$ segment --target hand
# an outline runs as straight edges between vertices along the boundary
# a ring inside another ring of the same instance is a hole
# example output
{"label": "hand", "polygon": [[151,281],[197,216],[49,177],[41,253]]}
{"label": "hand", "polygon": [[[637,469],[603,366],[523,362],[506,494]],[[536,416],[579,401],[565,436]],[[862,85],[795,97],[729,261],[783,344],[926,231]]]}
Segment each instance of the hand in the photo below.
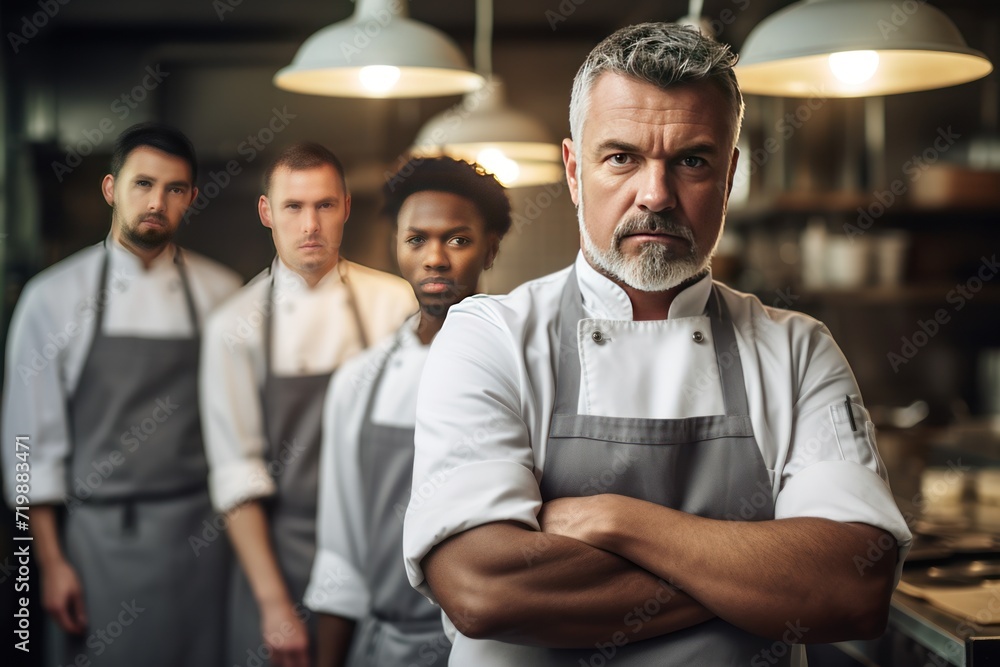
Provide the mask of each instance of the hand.
{"label": "hand", "polygon": [[74,569],[67,561],[63,560],[43,570],[42,585],[42,603],[44,608],[64,631],[73,634],[80,635],[86,630],[87,618],[84,605],[82,587]]}
{"label": "hand", "polygon": [[265,643],[273,651],[269,662],[274,667],[310,667],[308,630],[289,601],[285,601],[262,607],[262,635]]}
{"label": "hand", "polygon": [[595,547],[602,548],[597,543],[600,530],[600,509],[605,495],[559,498],[544,503],[537,517],[543,532],[571,538]]}

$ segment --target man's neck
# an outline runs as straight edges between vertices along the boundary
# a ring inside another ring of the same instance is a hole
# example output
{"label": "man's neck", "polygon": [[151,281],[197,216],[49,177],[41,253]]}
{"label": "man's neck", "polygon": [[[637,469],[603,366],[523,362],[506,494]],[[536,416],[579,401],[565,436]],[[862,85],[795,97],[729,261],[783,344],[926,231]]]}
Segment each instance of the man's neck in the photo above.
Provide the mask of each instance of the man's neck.
{"label": "man's neck", "polygon": [[338,269],[339,257],[326,270],[302,271],[292,268],[288,264],[283,262],[285,267],[300,277],[306,284],[309,289],[313,289],[327,276]]}
{"label": "man's neck", "polygon": [[591,264],[588,258],[588,263],[598,272],[623,289],[631,302],[633,321],[663,320],[668,319],[670,308],[674,300],[679,294],[705,277],[708,271],[702,272],[674,287],[663,291],[643,291],[626,284],[620,279]]}
{"label": "man's neck", "polygon": [[647,292],[636,289],[619,281],[615,281],[626,293],[630,299],[634,321],[663,320],[668,318],[670,308],[674,299],[685,287],[681,286],[658,292]]}
{"label": "man's neck", "polygon": [[425,310],[421,309],[419,321],[417,325],[416,334],[422,345],[429,345],[440,330],[443,325],[446,313],[440,315],[429,313]]}

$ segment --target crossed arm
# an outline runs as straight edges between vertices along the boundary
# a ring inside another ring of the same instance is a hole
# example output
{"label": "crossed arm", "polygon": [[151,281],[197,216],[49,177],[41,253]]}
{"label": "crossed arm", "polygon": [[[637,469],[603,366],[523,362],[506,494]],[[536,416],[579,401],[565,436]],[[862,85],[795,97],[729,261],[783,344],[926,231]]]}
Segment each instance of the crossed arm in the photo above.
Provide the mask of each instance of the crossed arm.
{"label": "crossed arm", "polygon": [[[864,555],[883,532],[870,526],[804,518],[748,523],[705,519],[643,501],[609,495],[559,499],[545,504],[539,516],[543,533],[509,522],[486,524],[451,537],[433,549],[423,561],[428,584],[457,628],[467,636],[562,648],[589,647],[621,631],[636,641],[679,630],[718,616],[747,631],[773,639],[787,639],[788,623],[803,630],[794,640],[813,643],[879,636],[885,627],[897,553],[887,553],[859,573],[854,557]],[[648,601],[657,600],[655,616],[642,613]]]}
{"label": "crossed arm", "polygon": [[[498,522],[480,526],[454,536],[437,546],[422,561],[428,584],[457,629],[468,637],[561,648],[584,648],[609,639],[616,632],[625,632],[637,641],[701,623],[714,615],[680,590],[621,557],[558,534],[534,531],[515,522]],[[662,611],[653,617],[642,610],[649,600],[656,600]]]}

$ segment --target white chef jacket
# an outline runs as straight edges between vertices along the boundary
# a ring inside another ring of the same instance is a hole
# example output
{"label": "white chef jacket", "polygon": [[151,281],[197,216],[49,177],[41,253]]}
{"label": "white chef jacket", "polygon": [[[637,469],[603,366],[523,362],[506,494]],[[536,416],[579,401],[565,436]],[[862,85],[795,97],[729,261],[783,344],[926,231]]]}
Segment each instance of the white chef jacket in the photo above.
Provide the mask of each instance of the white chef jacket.
{"label": "white chef jacket", "polygon": [[[103,243],[83,249],[39,273],[27,283],[14,310],[7,339],[3,416],[5,498],[12,504],[14,496],[15,435],[29,435],[30,499],[33,505],[61,503],[66,496],[67,460],[72,449],[66,403],[75,390],[93,339],[100,272],[106,251]],[[152,338],[185,338],[193,335],[186,298],[174,259],[176,247],[170,244],[145,269],[142,260],[109,236],[105,242],[110,249],[102,330],[107,335]],[[243,281],[237,273],[210,259],[185,249],[181,252],[201,328],[213,308],[239,288]]]}
{"label": "white chef jacket", "polygon": [[[317,552],[304,602],[313,611],[355,619],[362,619],[370,609],[370,593],[362,573],[369,554],[360,462],[360,436],[366,409],[380,368],[385,367],[372,408],[372,420],[375,424],[412,429],[416,421],[417,389],[430,346],[422,344],[416,334],[419,313],[403,324],[396,335],[348,361],[333,377],[323,410],[323,435],[320,466],[320,498],[318,512]],[[399,346],[391,350],[398,337]]]}
{"label": "white chef jacket", "polygon": [[[213,503],[218,511],[227,511],[246,500],[274,495],[276,487],[266,467],[267,438],[264,429],[261,395],[266,373],[263,345],[268,310],[275,308],[272,343],[272,373],[279,376],[317,375],[331,372],[364,348],[349,299],[353,296],[370,343],[378,342],[395,330],[417,308],[411,287],[403,279],[343,259],[311,289],[306,281],[276,258],[271,267],[274,273],[274,298],[269,297],[271,274],[265,270],[217,310],[209,320],[203,340],[200,391],[203,430],[210,469],[209,484]],[[341,274],[349,280],[351,293],[346,290]]]}
{"label": "white chef jacket", "polygon": [[[545,466],[548,433],[555,399],[559,303],[569,269],[526,283],[507,296],[475,296],[454,307],[431,347],[418,394],[413,486],[404,524],[404,555],[411,584],[433,600],[420,564],[425,554],[448,537],[486,523],[511,520],[538,530],[537,514],[541,505],[539,485]],[[848,363],[823,324],[803,314],[764,307],[757,298],[719,285],[734,322],[754,433],[772,482],[771,497],[749,500],[774,503],[774,519],[805,516],[871,524],[895,536],[900,551],[897,579],[912,537],[891,495],[886,473],[875,448],[874,431]],[[681,292],[672,303],[666,321],[633,321],[630,299],[622,288],[593,269],[580,253],[575,263],[586,318],[579,323],[580,414],[661,419],[724,414],[719,368],[706,309],[713,282],[710,275]],[[850,395],[859,429],[852,432],[844,396]],[[603,332],[603,344],[588,344],[594,330]],[[702,344],[694,341],[695,331],[703,332]]]}

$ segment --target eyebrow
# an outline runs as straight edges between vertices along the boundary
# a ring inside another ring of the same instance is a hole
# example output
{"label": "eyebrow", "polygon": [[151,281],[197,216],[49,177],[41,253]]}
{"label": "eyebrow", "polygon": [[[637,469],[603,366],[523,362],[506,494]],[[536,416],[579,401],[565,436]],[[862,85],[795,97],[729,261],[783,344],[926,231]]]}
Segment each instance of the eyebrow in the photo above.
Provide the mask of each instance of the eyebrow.
{"label": "eyebrow", "polygon": [[[469,225],[459,225],[454,227],[446,229],[441,233],[444,235],[454,234],[454,233],[471,231],[472,227]],[[419,227],[415,227],[412,225],[408,225],[404,231],[411,233],[427,233],[426,230]]]}
{"label": "eyebrow", "polygon": [[[134,176],[134,181],[144,180],[145,181],[149,181],[154,183],[159,182],[160,179],[150,175],[140,173]],[[178,180],[167,183],[167,187],[175,187],[179,186],[184,187],[190,187],[193,185],[188,181]]]}
{"label": "eyebrow", "polygon": [[[622,141],[612,139],[600,143],[594,150],[594,154],[603,154],[608,152],[635,153],[641,154],[642,150],[639,146]],[[720,151],[718,147],[715,143],[702,142],[678,149],[675,153],[688,155],[693,154],[716,154]]]}
{"label": "eyebrow", "polygon": [[[341,201],[339,197],[328,197],[316,201],[314,205],[329,204],[337,204]],[[294,198],[287,198],[279,201],[280,205],[298,204],[301,205],[306,203],[303,200]]]}

